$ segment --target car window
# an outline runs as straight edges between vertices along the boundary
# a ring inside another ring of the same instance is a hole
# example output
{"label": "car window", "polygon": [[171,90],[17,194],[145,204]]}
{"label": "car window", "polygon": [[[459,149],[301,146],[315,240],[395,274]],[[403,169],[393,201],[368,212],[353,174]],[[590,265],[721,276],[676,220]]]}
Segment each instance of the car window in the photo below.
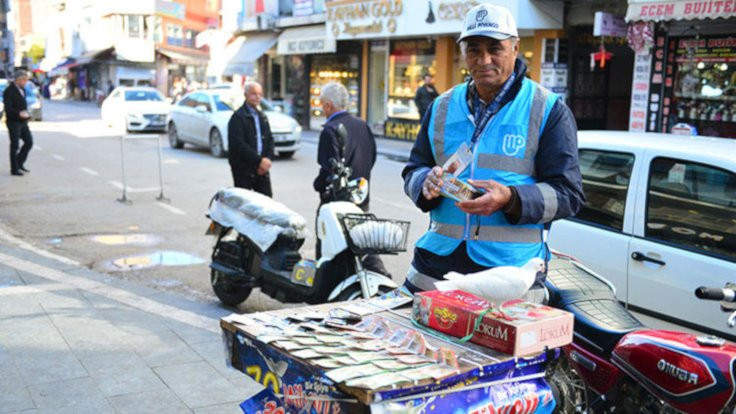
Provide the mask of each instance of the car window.
{"label": "car window", "polygon": [[606,151],[584,149],[579,151],[579,162],[583,180],[583,188],[587,201],[575,217],[580,220],[619,231],[623,230],[623,221],[626,198],[635,157],[634,154]]}
{"label": "car window", "polygon": [[659,157],[653,160],[650,167],[645,237],[674,244],[736,261],[736,174],[714,166],[668,158]]}
{"label": "car window", "polygon": [[211,111],[211,105],[209,97],[205,94],[201,93],[196,93],[193,98],[196,102],[196,106],[203,106],[208,110],[206,111]]}
{"label": "car window", "polygon": [[267,100],[265,99],[261,99],[260,105],[262,110],[265,111],[273,111],[275,110],[273,105]]}
{"label": "car window", "polygon": [[125,101],[163,101],[163,97],[156,91],[144,90],[130,90],[125,92]]}
{"label": "car window", "polygon": [[176,104],[179,106],[192,106],[194,102],[192,98],[188,96],[183,98]]}
{"label": "car window", "polygon": [[116,99],[120,97],[120,91],[116,91],[110,95],[110,98]]}
{"label": "car window", "polygon": [[237,105],[235,96],[230,95],[226,94],[222,95],[218,94],[214,94],[213,97],[215,105],[217,111],[232,111],[236,109]]}

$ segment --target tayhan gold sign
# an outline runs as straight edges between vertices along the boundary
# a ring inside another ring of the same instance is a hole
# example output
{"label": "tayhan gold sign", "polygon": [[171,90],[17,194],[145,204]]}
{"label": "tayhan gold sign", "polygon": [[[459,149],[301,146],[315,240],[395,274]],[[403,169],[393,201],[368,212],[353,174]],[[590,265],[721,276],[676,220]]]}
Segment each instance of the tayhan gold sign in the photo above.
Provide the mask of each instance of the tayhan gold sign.
{"label": "tayhan gold sign", "polygon": [[397,18],[403,13],[403,0],[374,0],[372,1],[357,1],[349,3],[342,2],[333,6],[327,3],[327,17],[332,33],[336,38],[357,37],[361,35],[373,35],[383,33],[385,28],[386,34],[393,34],[397,28]]}
{"label": "tayhan gold sign", "polygon": [[421,126],[418,122],[414,121],[394,119],[390,119],[385,122],[384,132],[384,136],[388,138],[411,141],[415,141]]}

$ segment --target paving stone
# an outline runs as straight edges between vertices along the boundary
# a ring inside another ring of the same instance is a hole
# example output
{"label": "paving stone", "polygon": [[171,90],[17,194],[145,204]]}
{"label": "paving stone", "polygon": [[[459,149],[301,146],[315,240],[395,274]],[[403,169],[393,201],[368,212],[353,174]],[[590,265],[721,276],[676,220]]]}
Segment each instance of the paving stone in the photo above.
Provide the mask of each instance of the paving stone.
{"label": "paving stone", "polygon": [[171,389],[191,408],[205,407],[214,405],[232,403],[237,405],[245,399],[247,392],[238,388],[221,376],[206,362],[197,362],[197,363],[174,365],[156,368],[156,372]]}
{"label": "paving stone", "polygon": [[25,284],[15,269],[8,267],[0,266],[0,288],[3,288],[13,286],[19,286]]}
{"label": "paving stone", "polygon": [[113,324],[119,329],[127,334],[138,335],[145,335],[161,331],[169,331],[168,326],[162,322],[162,318],[156,315],[126,306],[122,308],[102,310],[98,311],[101,316]]}
{"label": "paving stone", "polygon": [[35,301],[29,300],[26,294],[3,294],[0,289],[0,322],[7,320],[14,320],[20,317],[45,317],[46,315],[45,310],[37,303]]}
{"label": "paving stone", "polygon": [[94,381],[90,378],[77,379],[45,383],[29,386],[29,390],[40,412],[73,413],[114,413],[113,409],[108,403],[101,391],[97,388]]}
{"label": "paving stone", "polygon": [[222,375],[226,378],[233,378],[246,377],[245,374],[235,369],[228,366],[226,352],[222,340],[218,338],[217,340],[202,343],[198,343],[190,345],[194,351],[208,362]]}
{"label": "paving stone", "polygon": [[203,359],[196,353],[180,338],[174,333],[170,331],[162,331],[160,332],[152,332],[148,334],[128,335],[127,340],[128,342],[150,367],[157,367],[167,365],[173,365],[201,361]]}
{"label": "paving stone", "polygon": [[22,378],[15,368],[11,364],[0,362],[0,413],[31,409],[35,408],[34,402],[25,386]]}
{"label": "paving stone", "polygon": [[132,414],[141,414],[150,413],[154,414],[179,413],[190,413],[192,412],[171,390],[165,389],[160,390],[119,396],[109,398],[110,402],[115,409],[116,413],[121,414],[131,413]]}
{"label": "paving stone", "polygon": [[71,350],[56,350],[36,349],[34,350],[26,350],[19,354],[14,355],[15,364],[23,379],[26,384],[40,384],[54,381],[74,379],[88,377],[88,373],[80,363]]}
{"label": "paving stone", "polygon": [[157,390],[166,388],[165,384],[159,378],[134,351],[123,351],[100,354],[80,359],[92,378],[94,378],[100,390],[108,397]]}
{"label": "paving stone", "polygon": [[178,321],[168,319],[163,322],[174,332],[188,344],[191,345],[210,342],[215,338],[219,339],[222,333],[217,333]]}

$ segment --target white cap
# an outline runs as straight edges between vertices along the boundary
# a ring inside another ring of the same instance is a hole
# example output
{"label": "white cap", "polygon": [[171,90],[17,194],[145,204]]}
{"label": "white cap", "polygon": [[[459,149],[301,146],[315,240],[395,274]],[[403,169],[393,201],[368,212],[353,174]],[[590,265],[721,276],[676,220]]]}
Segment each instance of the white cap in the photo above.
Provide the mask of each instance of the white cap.
{"label": "white cap", "polygon": [[459,42],[471,36],[481,36],[490,37],[499,40],[503,40],[512,37],[519,37],[515,20],[508,9],[504,7],[493,5],[486,3],[482,3],[469,10],[465,17],[463,25],[463,29],[458,41]]}

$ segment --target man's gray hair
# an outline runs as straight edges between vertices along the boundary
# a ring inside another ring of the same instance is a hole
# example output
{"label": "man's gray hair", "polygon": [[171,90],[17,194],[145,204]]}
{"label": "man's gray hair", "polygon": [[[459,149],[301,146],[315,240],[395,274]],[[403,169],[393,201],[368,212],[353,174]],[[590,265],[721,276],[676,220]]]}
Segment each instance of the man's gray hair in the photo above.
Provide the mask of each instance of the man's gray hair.
{"label": "man's gray hair", "polygon": [[257,85],[262,87],[259,82],[253,81],[249,81],[244,84],[244,93],[247,95],[249,93],[253,86]]}
{"label": "man's gray hair", "polygon": [[29,73],[27,70],[20,68],[22,69],[17,69],[14,71],[14,75],[13,79],[16,80],[23,77],[27,78],[29,77]]}
{"label": "man's gray hair", "polygon": [[[460,48],[462,57],[465,58],[467,55],[467,44],[468,46],[467,40],[463,40],[461,41],[460,42]],[[518,45],[519,39],[518,37],[512,37],[514,36],[508,38],[511,39],[511,43],[512,47],[516,46],[517,43]]]}
{"label": "man's gray hair", "polygon": [[332,103],[337,109],[342,110],[346,109],[348,105],[349,98],[349,94],[345,86],[339,83],[335,82],[331,82],[322,88],[321,93],[320,99],[323,101],[328,101]]}

